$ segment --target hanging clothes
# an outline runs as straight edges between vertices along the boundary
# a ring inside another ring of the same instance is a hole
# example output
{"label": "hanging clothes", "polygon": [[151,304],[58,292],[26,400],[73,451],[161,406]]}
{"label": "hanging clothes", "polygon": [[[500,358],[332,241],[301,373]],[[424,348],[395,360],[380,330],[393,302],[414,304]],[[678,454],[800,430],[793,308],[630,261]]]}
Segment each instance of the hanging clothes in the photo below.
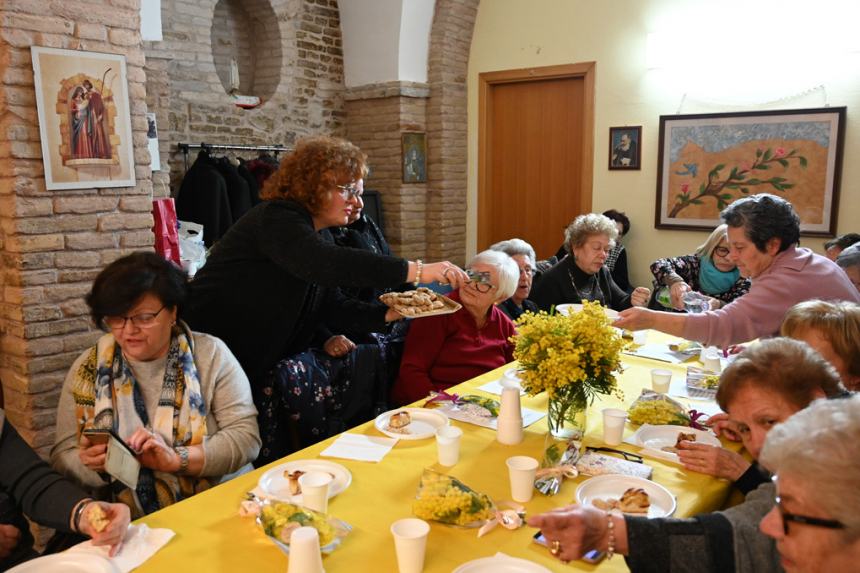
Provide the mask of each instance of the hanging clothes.
{"label": "hanging clothes", "polygon": [[204,243],[208,248],[224,235],[234,221],[226,181],[215,162],[206,150],[201,150],[194,163],[185,175],[176,199],[177,216],[180,220],[198,223],[204,225]]}
{"label": "hanging clothes", "polygon": [[252,206],[250,190],[247,182],[239,173],[237,166],[232,163],[227,157],[221,157],[215,160],[217,168],[224,179],[226,183],[227,194],[230,202],[233,223],[239,220]]}

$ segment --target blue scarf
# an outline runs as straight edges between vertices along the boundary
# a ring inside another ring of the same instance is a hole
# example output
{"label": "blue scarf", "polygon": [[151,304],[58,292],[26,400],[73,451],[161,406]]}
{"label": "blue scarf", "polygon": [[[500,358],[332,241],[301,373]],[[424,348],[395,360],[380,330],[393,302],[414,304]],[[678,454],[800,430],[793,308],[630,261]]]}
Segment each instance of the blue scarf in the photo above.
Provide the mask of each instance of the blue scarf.
{"label": "blue scarf", "polygon": [[715,295],[723,293],[729,290],[737,281],[740,275],[736,266],[732,271],[726,272],[721,271],[715,267],[710,257],[700,257],[700,263],[699,280],[702,292],[709,295]]}

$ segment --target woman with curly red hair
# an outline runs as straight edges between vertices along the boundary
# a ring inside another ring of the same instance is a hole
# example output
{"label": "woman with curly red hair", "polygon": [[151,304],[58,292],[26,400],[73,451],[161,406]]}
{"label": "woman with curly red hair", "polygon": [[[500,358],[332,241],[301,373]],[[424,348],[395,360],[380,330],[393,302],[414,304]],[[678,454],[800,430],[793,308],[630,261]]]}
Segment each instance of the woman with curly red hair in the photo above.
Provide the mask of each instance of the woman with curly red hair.
{"label": "woman with curly red hair", "polygon": [[239,219],[212,249],[207,262],[192,281],[188,323],[196,330],[215,335],[226,342],[250,377],[257,405],[265,377],[281,359],[304,351],[315,343],[314,336],[323,322],[333,329],[381,331],[386,323],[401,317],[383,306],[345,299],[336,287],[393,287],[406,282],[448,282],[456,289],[467,280],[465,273],[451,262],[423,263],[336,245],[324,229],[345,225],[351,213],[356,209],[367,171],[366,156],[358,147],[342,139],[320,136],[299,140],[294,152],[284,159],[278,171],[267,182],[260,196],[265,200]]}

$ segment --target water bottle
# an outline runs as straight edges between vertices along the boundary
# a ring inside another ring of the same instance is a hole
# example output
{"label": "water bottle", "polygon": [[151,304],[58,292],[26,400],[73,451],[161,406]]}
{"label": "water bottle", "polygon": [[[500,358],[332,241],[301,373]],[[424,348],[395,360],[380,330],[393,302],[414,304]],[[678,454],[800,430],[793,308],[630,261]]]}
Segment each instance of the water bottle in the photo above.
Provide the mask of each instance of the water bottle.
{"label": "water bottle", "polygon": [[696,314],[705,312],[710,309],[710,304],[708,298],[694,291],[691,291],[684,294],[683,299],[685,311],[691,314]]}
{"label": "water bottle", "polygon": [[673,308],[671,300],[670,287],[664,286],[657,290],[655,296],[655,300],[664,307],[669,309]]}

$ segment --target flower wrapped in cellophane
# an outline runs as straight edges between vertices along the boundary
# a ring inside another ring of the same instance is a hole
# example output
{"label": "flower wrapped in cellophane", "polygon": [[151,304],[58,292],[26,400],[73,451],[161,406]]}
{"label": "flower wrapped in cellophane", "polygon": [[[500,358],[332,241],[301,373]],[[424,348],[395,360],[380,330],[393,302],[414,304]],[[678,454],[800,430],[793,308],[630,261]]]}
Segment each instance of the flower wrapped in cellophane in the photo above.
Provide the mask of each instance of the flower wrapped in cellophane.
{"label": "flower wrapped in cellophane", "polygon": [[413,513],[418,517],[425,520],[431,520],[447,524],[469,527],[480,527],[495,515],[495,505],[489,496],[475,491],[455,478],[426,468],[422,475],[416,497],[413,503]]}
{"label": "flower wrapped in cellophane", "polygon": [[668,425],[691,426],[691,416],[683,405],[664,394],[655,392],[649,389],[643,389],[641,394],[628,409],[629,421],[634,424]]}
{"label": "flower wrapped in cellophane", "polygon": [[256,520],[262,527],[266,535],[284,552],[289,554],[290,538],[294,530],[304,526],[310,526],[318,531],[320,547],[323,553],[328,553],[336,548],[351,530],[351,526],[344,522],[308,508],[285,502],[267,500],[259,502],[259,513]]}

